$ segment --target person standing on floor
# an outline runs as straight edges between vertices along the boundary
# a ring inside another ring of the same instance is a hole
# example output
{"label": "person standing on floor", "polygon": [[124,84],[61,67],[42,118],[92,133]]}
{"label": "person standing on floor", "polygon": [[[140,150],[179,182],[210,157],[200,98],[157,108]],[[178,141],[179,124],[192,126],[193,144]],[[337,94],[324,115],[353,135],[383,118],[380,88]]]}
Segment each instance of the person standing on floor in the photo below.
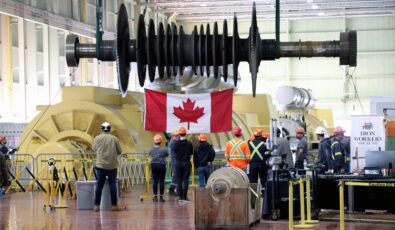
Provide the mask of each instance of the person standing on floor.
{"label": "person standing on floor", "polygon": [[186,130],[184,127],[180,127],[178,131],[180,136],[180,140],[175,143],[174,149],[176,156],[176,163],[177,185],[177,191],[179,198],[179,203],[185,203],[190,201],[187,195],[188,190],[189,186],[189,178],[191,170],[191,155],[193,155],[193,147],[191,142],[186,139]]}
{"label": "person standing on floor", "polygon": [[296,169],[304,169],[304,161],[307,161],[307,140],[305,136],[305,132],[304,128],[300,127],[299,127],[295,129],[296,134],[296,138],[299,140],[296,151],[295,166]]}
{"label": "person standing on floor", "polygon": [[330,138],[326,138],[325,136],[326,132],[324,128],[322,127],[317,127],[315,131],[318,140],[320,141],[319,146],[319,151],[318,158],[316,162],[316,166],[318,169],[318,174],[323,174],[332,168],[331,146],[331,142]]}
{"label": "person standing on floor", "polygon": [[[162,142],[163,138],[160,134],[155,134],[154,138],[153,139],[155,144],[153,148],[149,151],[149,155],[151,156],[151,170],[153,178],[153,194],[154,192],[153,202],[165,202],[164,198],[163,197],[165,184],[166,164],[166,157],[168,156],[168,152],[166,148],[160,146]],[[160,195],[158,200],[158,184],[159,186],[159,191]]]}
{"label": "person standing on floor", "polygon": [[200,134],[198,138],[199,140],[199,145],[198,149],[194,152],[194,165],[197,170],[199,177],[199,186],[201,187],[205,187],[210,174],[211,174],[211,164],[215,157],[215,152],[212,146],[212,145],[207,142],[207,135],[205,134]]}
{"label": "person standing on floor", "polygon": [[250,150],[247,143],[241,139],[242,134],[242,130],[240,126],[235,126],[233,132],[235,136],[232,140],[228,141],[225,147],[225,157],[228,163],[228,165],[239,168],[240,169],[247,173],[247,167],[250,161]]}
{"label": "person standing on floor", "polygon": [[176,156],[174,147],[176,142],[179,141],[180,137],[178,131],[176,131],[171,134],[170,147],[170,156],[171,162],[170,162],[172,173],[172,179],[170,185],[169,191],[169,195],[175,196],[176,194],[177,181],[176,166]]}
{"label": "person standing on floor", "polygon": [[124,207],[118,206],[118,200],[116,180],[117,175],[118,161],[118,155],[120,155],[122,151],[118,138],[111,134],[110,135],[111,127],[111,123],[105,122],[101,125],[102,133],[94,138],[92,146],[93,151],[95,151],[97,155],[96,164],[95,168],[97,177],[97,183],[95,193],[94,207],[94,211],[99,211],[102,192],[105,183],[106,177],[108,177],[111,199],[112,211],[120,211],[126,208]]}
{"label": "person standing on floor", "polygon": [[8,160],[10,159],[10,155],[15,153],[18,150],[16,149],[11,149],[7,148],[7,140],[5,136],[0,136],[0,154],[2,153],[7,161]]}
{"label": "person standing on floor", "polygon": [[258,176],[259,176],[262,188],[261,190],[264,190],[266,186],[268,168],[266,164],[266,160],[270,157],[270,153],[267,149],[265,144],[268,135],[265,133],[266,138],[263,137],[263,130],[259,128],[254,130],[254,140],[247,142],[251,153],[250,170],[248,176],[251,183],[258,183]]}
{"label": "person standing on floor", "polygon": [[281,156],[282,160],[281,168],[284,169],[290,169],[294,168],[294,164],[292,156],[292,152],[290,146],[289,140],[288,139],[284,137],[284,134],[279,127],[276,129],[277,143],[277,147],[278,155]]}
{"label": "person standing on floor", "polygon": [[345,129],[344,131],[342,127],[335,127],[334,132],[334,137],[331,146],[332,161],[334,173],[344,173],[345,171],[345,156],[346,158],[344,147],[342,142],[344,138]]}

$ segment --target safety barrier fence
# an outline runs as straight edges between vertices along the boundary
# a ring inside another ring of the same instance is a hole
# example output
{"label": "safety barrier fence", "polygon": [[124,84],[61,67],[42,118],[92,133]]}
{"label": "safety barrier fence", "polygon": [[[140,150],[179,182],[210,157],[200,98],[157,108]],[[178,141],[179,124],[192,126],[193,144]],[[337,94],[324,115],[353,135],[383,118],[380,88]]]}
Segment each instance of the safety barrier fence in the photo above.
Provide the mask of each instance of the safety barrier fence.
{"label": "safety barrier fence", "polygon": [[[314,224],[316,224],[319,222],[316,220],[312,220],[311,217],[311,201],[310,178],[309,176],[305,176],[305,178],[300,178],[299,180],[295,181],[289,181],[289,228],[290,230],[297,229],[310,229],[314,228]],[[300,217],[301,219],[299,223],[300,224],[294,225],[293,207],[294,199],[293,186],[295,185],[299,185],[299,189],[300,211]],[[305,195],[304,185],[306,182],[306,193]],[[307,220],[305,217],[305,213],[307,210]],[[306,210],[305,207],[305,198],[306,200]]]}
{"label": "safety barrier fence", "polygon": [[[11,184],[6,190],[7,193],[12,190],[21,191],[26,191],[38,190],[47,191],[46,187],[49,182],[54,181],[66,188],[70,197],[75,198],[76,195],[74,182],[79,181],[87,181],[96,179],[95,171],[94,169],[96,158],[95,154],[88,153],[58,154],[40,154],[35,157],[29,154],[15,154],[7,163],[9,168],[9,172],[11,180]],[[149,192],[149,187],[151,174],[150,169],[150,159],[147,153],[124,153],[119,156],[118,178],[123,191],[128,191],[132,186],[145,184],[147,188],[147,195]],[[226,161],[219,156],[212,164],[212,171],[226,165]],[[171,181],[172,173],[170,159],[168,159],[167,164],[166,181]],[[195,186],[195,167],[191,168],[191,186]]]}
{"label": "safety barrier fence", "polygon": [[340,230],[344,230],[345,228],[345,216],[344,197],[344,187],[345,185],[350,186],[355,186],[374,187],[385,187],[394,189],[394,193],[395,191],[395,183],[389,182],[391,183],[385,182],[356,182],[340,180],[339,183],[339,202],[340,222]]}

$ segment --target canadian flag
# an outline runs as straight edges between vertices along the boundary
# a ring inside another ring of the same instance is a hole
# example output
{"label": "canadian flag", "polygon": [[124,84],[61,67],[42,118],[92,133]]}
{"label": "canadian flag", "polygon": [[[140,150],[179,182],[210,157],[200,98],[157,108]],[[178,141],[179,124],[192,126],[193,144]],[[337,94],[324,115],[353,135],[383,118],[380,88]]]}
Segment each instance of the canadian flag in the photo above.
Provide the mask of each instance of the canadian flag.
{"label": "canadian flag", "polygon": [[232,128],[232,107],[233,89],[224,90],[224,91],[200,94],[171,94],[145,89],[145,129],[156,132],[165,132],[169,133],[175,131],[182,126],[186,128],[188,133],[209,133],[230,131]]}

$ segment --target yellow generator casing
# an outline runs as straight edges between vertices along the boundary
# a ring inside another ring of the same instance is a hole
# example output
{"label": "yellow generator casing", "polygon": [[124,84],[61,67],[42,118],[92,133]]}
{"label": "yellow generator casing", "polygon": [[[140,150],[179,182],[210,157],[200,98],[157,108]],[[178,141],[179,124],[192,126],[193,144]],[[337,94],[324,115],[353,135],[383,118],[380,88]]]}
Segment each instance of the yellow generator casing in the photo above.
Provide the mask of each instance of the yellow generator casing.
{"label": "yellow generator casing", "polygon": [[[144,94],[139,92],[129,92],[125,98],[121,97],[118,90],[91,86],[62,87],[62,102],[49,106],[39,106],[40,113],[33,119],[22,134],[18,153],[27,153],[35,156],[41,153],[77,153],[90,152],[93,138],[101,133],[101,124],[106,121],[112,124],[111,133],[119,138],[124,153],[139,153],[148,152],[153,144],[152,138],[155,133],[144,130]],[[270,118],[275,113],[275,109],[271,102],[270,95],[258,95],[254,98],[250,95],[234,95],[232,125],[241,125],[244,139],[248,139],[254,127],[260,127],[268,130]],[[213,144],[216,151],[224,150],[226,143],[233,137],[232,132],[209,134],[209,142]],[[191,135],[189,139],[196,139]]]}

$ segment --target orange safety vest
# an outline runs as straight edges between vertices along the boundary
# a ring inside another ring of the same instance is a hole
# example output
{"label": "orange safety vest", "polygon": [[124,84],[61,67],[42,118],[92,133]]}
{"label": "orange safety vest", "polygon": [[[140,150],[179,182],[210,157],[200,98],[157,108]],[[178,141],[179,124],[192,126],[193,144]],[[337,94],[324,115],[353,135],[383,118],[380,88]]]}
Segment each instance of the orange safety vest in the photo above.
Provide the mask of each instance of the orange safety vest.
{"label": "orange safety vest", "polygon": [[225,157],[229,165],[242,169],[245,169],[249,163],[251,159],[250,156],[250,150],[247,143],[239,138],[235,137],[237,138],[232,139],[231,141],[227,142],[225,150]]}

